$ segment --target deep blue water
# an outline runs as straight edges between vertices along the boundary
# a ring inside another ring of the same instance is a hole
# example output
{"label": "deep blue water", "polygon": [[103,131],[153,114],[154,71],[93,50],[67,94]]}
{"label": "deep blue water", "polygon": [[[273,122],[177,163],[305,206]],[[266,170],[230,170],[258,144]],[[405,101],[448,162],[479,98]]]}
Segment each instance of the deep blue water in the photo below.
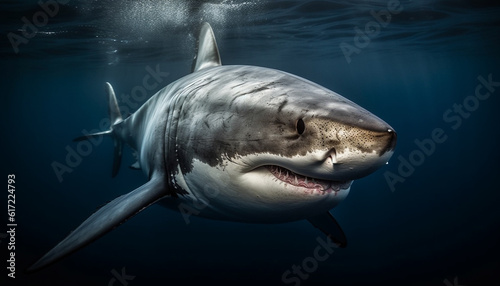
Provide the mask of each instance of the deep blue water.
{"label": "deep blue water", "polygon": [[[335,250],[325,261],[319,262],[299,285],[496,285],[500,283],[500,195],[497,184],[499,153],[498,109],[500,101],[500,15],[500,5],[493,1],[403,1],[390,12],[383,12],[390,1],[108,1],[68,1],[44,21],[36,1],[4,1],[1,6],[2,106],[2,175],[6,182],[8,173],[16,175],[16,280],[6,277],[7,238],[3,237],[7,220],[7,191],[1,196],[2,221],[0,225],[1,285],[125,285],[113,279],[113,270],[129,275],[128,285],[202,285],[210,283],[221,285],[296,285],[282,280],[282,274],[312,257],[321,233],[304,221],[273,225],[242,224],[193,218],[188,226],[180,214],[157,206],[151,207],[94,243],[59,263],[37,273],[26,275],[22,271],[51,248],[102,204],[143,184],[146,180],[142,173],[125,167],[134,162],[131,152],[126,149],[120,174],[111,180],[112,142],[106,139],[59,181],[51,165],[55,162],[65,163],[68,148],[78,148],[71,138],[80,136],[83,129],[94,130],[107,115],[107,104],[103,88],[104,82],[111,81],[120,101],[136,86],[141,85],[148,67],[164,72],[156,89],[148,92],[148,97],[167,84],[189,73],[199,26],[202,21],[210,21],[217,37],[223,64],[248,64],[276,68],[307,78],[341,94],[371,111],[393,126],[398,133],[398,146],[389,164],[375,173],[354,183],[348,198],[332,211],[348,237],[349,247]],[[475,96],[480,77],[491,83],[479,90],[482,95],[489,92],[489,98]],[[24,26],[23,18],[39,23],[35,33]],[[356,27],[365,32],[366,25],[373,33],[363,41]],[[19,35],[13,46],[9,39],[9,32]],[[131,113],[145,100],[128,105]],[[348,58],[341,47],[353,50]],[[381,16],[379,24],[371,11]],[[20,39],[23,32],[31,38]],[[422,152],[418,142],[425,142]]]}

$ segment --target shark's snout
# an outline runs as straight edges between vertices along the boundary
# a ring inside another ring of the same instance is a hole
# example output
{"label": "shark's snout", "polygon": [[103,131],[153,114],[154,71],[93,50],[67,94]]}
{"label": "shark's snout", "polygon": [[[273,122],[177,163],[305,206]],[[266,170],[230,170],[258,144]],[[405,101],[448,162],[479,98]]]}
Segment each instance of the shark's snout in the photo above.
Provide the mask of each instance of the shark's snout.
{"label": "shark's snout", "polygon": [[392,151],[395,149],[397,142],[397,135],[396,131],[391,128],[387,130],[390,136],[389,142],[385,151],[387,152]]}
{"label": "shark's snout", "polygon": [[372,173],[388,162],[393,153],[397,140],[397,134],[391,127],[382,132],[377,132],[366,130],[354,129],[347,131],[342,135],[343,139],[326,153],[324,165],[331,170],[331,178],[335,179],[339,178],[353,180],[364,177]]}

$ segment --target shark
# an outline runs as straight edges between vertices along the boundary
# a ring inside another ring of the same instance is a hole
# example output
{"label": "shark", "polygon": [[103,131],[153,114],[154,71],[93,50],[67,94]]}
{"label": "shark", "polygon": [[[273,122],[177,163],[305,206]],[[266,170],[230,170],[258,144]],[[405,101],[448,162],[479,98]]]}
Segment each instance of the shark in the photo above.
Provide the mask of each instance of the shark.
{"label": "shark", "polygon": [[134,113],[125,118],[121,114],[113,88],[109,83],[104,84],[109,103],[110,129],[76,138],[75,141],[87,140],[97,136],[108,136],[114,140],[114,157],[112,175],[116,176],[120,167],[123,147],[128,144],[137,154],[137,161],[132,167],[142,170],[149,180],[144,185],[113,200],[99,209],[27,270],[33,272],[56,262],[99,238],[143,210],[156,203],[177,211],[212,219],[251,223],[280,223],[307,220],[340,247],[347,246],[346,235],[329,211],[347,197],[354,180],[367,176],[386,164],[394,152],[398,135],[391,126],[359,105],[324,87],[298,76],[270,68],[242,65],[222,65],[214,32],[208,23],[202,23],[191,73],[171,83],[156,93]]}

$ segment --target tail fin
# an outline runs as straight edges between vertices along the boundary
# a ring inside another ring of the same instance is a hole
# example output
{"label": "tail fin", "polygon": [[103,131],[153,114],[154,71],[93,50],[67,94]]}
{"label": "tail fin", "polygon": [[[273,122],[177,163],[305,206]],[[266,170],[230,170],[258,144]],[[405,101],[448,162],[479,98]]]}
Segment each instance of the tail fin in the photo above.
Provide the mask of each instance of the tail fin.
{"label": "tail fin", "polygon": [[123,143],[118,137],[113,130],[113,127],[122,122],[123,120],[121,113],[119,109],[115,93],[110,83],[106,82],[105,85],[106,92],[108,96],[109,106],[109,113],[111,125],[109,130],[104,131],[90,134],[83,136],[78,137],[72,140],[76,142],[79,141],[88,140],[91,138],[100,136],[104,135],[108,136],[112,136],[114,141],[114,156],[112,173],[112,177],[115,177],[118,173],[120,167],[123,147]]}

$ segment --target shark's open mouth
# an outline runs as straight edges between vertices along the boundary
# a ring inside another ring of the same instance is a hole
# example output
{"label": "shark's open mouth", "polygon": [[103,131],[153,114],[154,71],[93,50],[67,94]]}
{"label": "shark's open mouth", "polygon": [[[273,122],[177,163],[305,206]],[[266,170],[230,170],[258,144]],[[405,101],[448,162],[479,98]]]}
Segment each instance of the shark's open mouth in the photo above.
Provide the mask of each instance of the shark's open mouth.
{"label": "shark's open mouth", "polygon": [[266,168],[278,179],[288,184],[298,187],[304,188],[312,192],[316,191],[320,191],[324,193],[338,192],[349,188],[352,182],[353,181],[331,181],[313,178],[304,176],[293,172],[285,168],[278,166],[274,165],[266,166]]}

